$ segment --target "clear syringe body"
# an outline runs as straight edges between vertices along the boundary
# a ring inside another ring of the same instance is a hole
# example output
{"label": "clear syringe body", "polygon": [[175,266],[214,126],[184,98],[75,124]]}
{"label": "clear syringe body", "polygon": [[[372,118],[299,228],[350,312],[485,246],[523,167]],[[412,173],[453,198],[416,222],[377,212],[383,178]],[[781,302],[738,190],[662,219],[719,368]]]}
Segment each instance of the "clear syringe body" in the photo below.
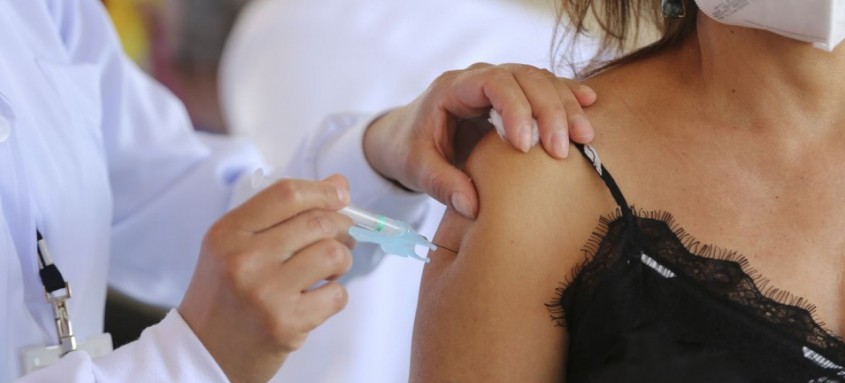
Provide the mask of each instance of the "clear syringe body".
{"label": "clear syringe body", "polygon": [[356,226],[369,230],[388,235],[398,235],[409,232],[413,230],[408,223],[393,219],[380,214],[374,213],[352,205],[349,205],[339,210],[339,213],[343,214],[351,218]]}

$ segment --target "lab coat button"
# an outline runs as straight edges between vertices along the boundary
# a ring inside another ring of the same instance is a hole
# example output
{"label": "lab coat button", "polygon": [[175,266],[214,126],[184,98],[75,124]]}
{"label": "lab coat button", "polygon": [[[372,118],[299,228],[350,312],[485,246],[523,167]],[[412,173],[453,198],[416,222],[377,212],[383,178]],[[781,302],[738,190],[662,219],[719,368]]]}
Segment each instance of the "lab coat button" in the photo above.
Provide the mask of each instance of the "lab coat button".
{"label": "lab coat button", "polygon": [[10,135],[11,131],[11,126],[9,120],[4,117],[5,116],[0,115],[0,143],[4,142],[7,140]]}

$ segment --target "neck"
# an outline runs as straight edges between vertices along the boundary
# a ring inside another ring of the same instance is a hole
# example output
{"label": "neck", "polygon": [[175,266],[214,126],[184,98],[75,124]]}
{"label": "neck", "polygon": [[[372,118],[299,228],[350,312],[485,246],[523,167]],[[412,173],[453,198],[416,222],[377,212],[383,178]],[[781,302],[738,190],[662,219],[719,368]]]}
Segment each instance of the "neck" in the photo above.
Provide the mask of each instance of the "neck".
{"label": "neck", "polygon": [[[842,130],[845,125],[845,47],[841,45],[831,53],[815,48],[810,44],[786,38],[765,31],[720,24],[699,13],[697,31],[678,52],[675,57],[685,69],[679,72],[686,89],[692,93],[692,99],[697,101],[699,110],[717,123],[734,128],[764,129],[771,133],[781,130],[794,136],[797,128],[815,131],[826,128]],[[675,66],[678,61],[672,60]]]}

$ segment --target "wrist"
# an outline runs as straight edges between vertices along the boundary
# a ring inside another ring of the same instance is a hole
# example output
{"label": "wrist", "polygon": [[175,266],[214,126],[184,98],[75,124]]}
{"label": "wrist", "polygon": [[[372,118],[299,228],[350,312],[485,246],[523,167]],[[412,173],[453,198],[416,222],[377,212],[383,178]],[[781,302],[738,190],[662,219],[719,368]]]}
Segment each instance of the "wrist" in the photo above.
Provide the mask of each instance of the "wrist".
{"label": "wrist", "polygon": [[213,295],[204,294],[207,289],[189,288],[183,300],[176,310],[190,330],[214,360],[230,382],[236,383],[249,382],[268,382],[282,365],[290,352],[286,350],[282,350],[266,342],[267,336],[260,331],[260,325],[217,310],[215,305],[211,303]]}
{"label": "wrist", "polygon": [[363,148],[364,156],[371,168],[383,178],[398,187],[406,191],[417,193],[415,191],[401,182],[396,175],[401,173],[397,169],[401,169],[400,156],[391,156],[391,151],[396,145],[397,139],[394,127],[401,121],[402,108],[398,108],[390,110],[375,118],[366,128],[363,137]]}

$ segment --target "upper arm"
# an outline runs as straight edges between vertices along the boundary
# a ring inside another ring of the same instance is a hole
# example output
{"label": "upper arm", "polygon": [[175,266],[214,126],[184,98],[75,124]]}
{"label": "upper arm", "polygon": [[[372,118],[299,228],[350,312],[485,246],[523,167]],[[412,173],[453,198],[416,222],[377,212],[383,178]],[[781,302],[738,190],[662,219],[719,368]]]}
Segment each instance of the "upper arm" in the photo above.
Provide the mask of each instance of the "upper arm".
{"label": "upper arm", "polygon": [[483,139],[468,161],[468,172],[476,183],[480,200],[479,215],[475,221],[468,220],[453,212],[446,213],[434,241],[459,250],[457,255],[443,251],[432,254],[432,262],[426,266],[423,276],[414,332],[411,381],[560,381],[564,374],[566,330],[555,325],[546,306],[555,296],[555,291],[582,257],[581,249],[596,226],[600,215],[612,210],[613,204],[595,172],[578,154],[567,160],[557,162],[538,149],[522,155],[493,136]]}

